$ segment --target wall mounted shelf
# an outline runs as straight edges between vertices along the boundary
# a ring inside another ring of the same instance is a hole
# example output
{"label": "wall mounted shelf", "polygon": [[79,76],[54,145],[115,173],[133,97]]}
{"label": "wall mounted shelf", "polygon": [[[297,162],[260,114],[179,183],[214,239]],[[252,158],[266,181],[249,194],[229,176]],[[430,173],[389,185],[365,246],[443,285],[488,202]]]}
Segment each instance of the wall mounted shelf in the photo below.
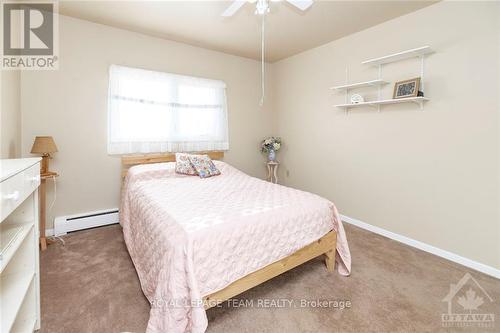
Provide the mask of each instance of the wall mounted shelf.
{"label": "wall mounted shelf", "polygon": [[330,89],[335,90],[343,91],[351,89],[366,87],[371,87],[384,85],[389,83],[389,82],[379,79],[375,79],[377,80],[374,80],[343,85],[331,87]]}
{"label": "wall mounted shelf", "polygon": [[410,58],[416,57],[420,57],[435,52],[429,46],[421,47],[404,51],[381,57],[372,59],[362,62],[362,64],[374,66],[378,66],[380,65],[398,61]]}
{"label": "wall mounted shelf", "polygon": [[[424,102],[429,101],[429,98],[423,97],[415,97],[395,99],[382,99],[382,86],[389,83],[389,82],[382,80],[382,69],[383,65],[406,59],[415,58],[420,58],[420,84],[419,91],[424,92],[424,65],[426,55],[434,53],[434,50],[429,46],[425,46],[416,48],[364,61],[362,64],[377,67],[378,71],[378,79],[363,82],[349,83],[349,71],[347,66],[346,69],[346,82],[344,85],[334,86],[329,89],[341,92],[344,92],[345,98],[344,104],[334,105],[338,108],[344,109],[347,115],[350,108],[357,108],[365,106],[375,107],[379,112],[382,105],[406,103],[417,103],[422,111]],[[368,101],[355,104],[349,103],[349,94],[351,89],[361,88],[362,87],[377,87],[377,96],[375,101]]]}
{"label": "wall mounted shelf", "polygon": [[368,101],[355,104],[343,104],[335,105],[335,107],[347,109],[353,108],[357,108],[365,106],[377,107],[381,105],[397,104],[404,103],[416,103],[422,108],[424,102],[429,101],[429,99],[424,97],[409,97],[411,98],[390,99],[386,100]]}

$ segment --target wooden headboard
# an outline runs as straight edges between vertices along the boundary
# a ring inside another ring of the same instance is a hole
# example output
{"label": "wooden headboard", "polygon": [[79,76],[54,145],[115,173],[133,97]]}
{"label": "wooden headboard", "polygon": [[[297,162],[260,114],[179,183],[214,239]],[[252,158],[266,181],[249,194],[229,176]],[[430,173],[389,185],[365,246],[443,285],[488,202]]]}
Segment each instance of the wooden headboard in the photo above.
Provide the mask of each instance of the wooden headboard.
{"label": "wooden headboard", "polygon": [[[175,162],[175,153],[169,153],[167,154],[156,154],[138,155],[134,155],[122,156],[121,160],[122,168],[121,176],[125,177],[128,171],[128,169],[136,165],[145,164],[160,163],[171,162]],[[196,152],[193,154],[207,155],[214,160],[221,160],[224,156],[224,151],[211,151],[209,152]]]}

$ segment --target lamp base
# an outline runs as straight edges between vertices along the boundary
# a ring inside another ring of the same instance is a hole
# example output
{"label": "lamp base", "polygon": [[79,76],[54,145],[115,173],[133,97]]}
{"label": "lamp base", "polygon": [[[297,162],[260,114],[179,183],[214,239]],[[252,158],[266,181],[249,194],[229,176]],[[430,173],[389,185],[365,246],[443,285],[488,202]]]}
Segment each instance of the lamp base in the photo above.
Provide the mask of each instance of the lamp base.
{"label": "lamp base", "polygon": [[40,169],[41,174],[44,174],[48,172],[49,168],[49,161],[50,155],[48,154],[44,154],[43,156],[42,154],[42,159]]}

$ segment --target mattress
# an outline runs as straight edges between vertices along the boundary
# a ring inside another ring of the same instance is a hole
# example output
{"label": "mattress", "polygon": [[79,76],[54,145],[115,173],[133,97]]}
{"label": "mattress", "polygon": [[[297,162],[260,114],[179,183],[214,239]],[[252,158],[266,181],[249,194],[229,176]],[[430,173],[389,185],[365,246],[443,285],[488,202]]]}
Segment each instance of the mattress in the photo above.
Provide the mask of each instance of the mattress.
{"label": "mattress", "polygon": [[253,178],[224,162],[215,161],[222,175],[205,179],[175,173],[175,163],[163,163],[137,166],[130,169],[125,179],[122,195],[120,218],[127,247],[138,274],[143,292],[152,305],[147,332],[204,332],[207,326],[207,319],[201,298],[222,289],[238,279],[287,256],[320,238],[332,230],[337,231],[337,269],[341,275],[350,275],[350,255],[345,233],[336,208],[332,202],[313,194]]}

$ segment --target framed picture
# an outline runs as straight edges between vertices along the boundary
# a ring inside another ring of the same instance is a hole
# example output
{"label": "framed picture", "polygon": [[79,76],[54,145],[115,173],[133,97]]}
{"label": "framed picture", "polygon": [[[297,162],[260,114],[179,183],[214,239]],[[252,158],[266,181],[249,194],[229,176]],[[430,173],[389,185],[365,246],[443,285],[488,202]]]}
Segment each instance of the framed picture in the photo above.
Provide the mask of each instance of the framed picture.
{"label": "framed picture", "polygon": [[393,95],[393,99],[413,97],[417,97],[418,95],[420,83],[420,77],[416,78],[403,81],[397,82],[395,83]]}

